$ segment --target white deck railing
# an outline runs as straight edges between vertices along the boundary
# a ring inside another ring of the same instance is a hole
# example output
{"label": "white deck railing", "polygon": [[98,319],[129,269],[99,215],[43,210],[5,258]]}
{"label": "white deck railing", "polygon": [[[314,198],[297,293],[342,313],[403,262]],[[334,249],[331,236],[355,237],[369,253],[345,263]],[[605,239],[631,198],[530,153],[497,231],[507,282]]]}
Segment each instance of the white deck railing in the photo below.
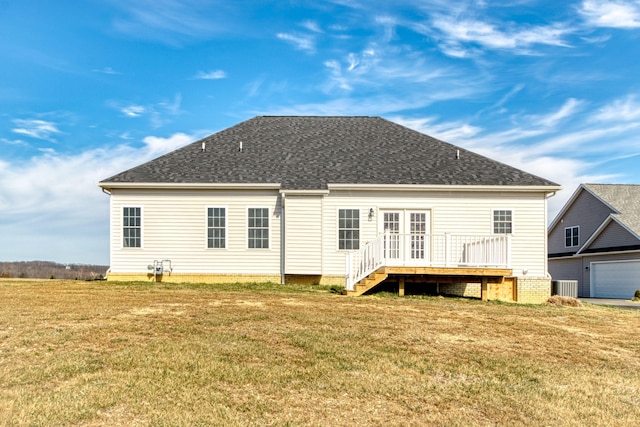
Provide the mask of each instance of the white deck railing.
{"label": "white deck railing", "polygon": [[443,267],[447,268],[460,267],[511,268],[511,235],[493,235],[475,236],[448,234],[437,235],[427,234],[392,234],[386,233],[379,236],[356,251],[349,252],[346,257],[346,290],[353,290],[355,284],[382,266],[395,267],[405,266],[416,267]]}

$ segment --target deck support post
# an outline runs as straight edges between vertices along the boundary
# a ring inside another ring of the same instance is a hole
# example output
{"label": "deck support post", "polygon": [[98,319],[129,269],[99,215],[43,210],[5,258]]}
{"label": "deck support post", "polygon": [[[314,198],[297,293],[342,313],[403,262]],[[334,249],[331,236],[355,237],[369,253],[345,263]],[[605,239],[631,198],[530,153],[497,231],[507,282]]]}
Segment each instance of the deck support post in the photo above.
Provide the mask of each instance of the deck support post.
{"label": "deck support post", "polygon": [[481,300],[484,301],[488,301],[488,292],[489,288],[488,279],[484,276],[481,280]]}
{"label": "deck support post", "polygon": [[405,294],[405,278],[404,276],[400,276],[398,281],[399,285],[399,296],[404,296]]}

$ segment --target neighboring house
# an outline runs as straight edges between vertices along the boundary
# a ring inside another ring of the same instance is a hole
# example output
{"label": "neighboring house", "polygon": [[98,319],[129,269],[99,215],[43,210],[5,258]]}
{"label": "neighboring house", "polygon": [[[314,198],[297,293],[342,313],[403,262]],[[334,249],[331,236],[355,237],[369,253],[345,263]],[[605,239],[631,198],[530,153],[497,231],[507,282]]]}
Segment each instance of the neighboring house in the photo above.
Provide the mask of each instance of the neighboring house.
{"label": "neighboring house", "polygon": [[110,280],[140,280],[228,282],[268,281],[341,285],[357,295],[383,281],[395,283],[402,294],[406,282],[423,282],[446,293],[540,303],[550,295],[550,279],[547,273],[547,197],[561,188],[557,184],[377,117],[256,117],[98,183],[110,196]]}
{"label": "neighboring house", "polygon": [[578,295],[582,297],[621,298],[629,299],[633,297],[635,290],[640,289],[640,185],[594,184],[581,184],[551,224],[548,231],[549,251],[549,271],[554,280],[578,280]]}

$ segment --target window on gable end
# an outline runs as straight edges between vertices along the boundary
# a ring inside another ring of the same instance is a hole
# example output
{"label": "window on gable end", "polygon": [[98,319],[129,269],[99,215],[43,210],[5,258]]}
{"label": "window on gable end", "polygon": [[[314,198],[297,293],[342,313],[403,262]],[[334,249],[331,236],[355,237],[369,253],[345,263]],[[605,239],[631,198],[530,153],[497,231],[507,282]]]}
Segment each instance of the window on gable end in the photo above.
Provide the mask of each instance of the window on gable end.
{"label": "window on gable end", "polygon": [[565,247],[575,247],[579,246],[579,226],[573,226],[571,227],[566,227],[565,230]]}

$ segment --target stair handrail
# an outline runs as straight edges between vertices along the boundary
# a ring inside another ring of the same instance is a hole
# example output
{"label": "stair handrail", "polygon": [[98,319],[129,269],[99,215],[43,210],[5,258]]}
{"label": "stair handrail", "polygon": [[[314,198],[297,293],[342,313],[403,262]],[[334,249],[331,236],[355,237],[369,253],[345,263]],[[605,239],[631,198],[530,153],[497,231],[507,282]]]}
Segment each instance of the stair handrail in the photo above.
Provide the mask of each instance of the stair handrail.
{"label": "stair handrail", "polygon": [[346,289],[351,291],[354,290],[354,285],[367,276],[381,267],[385,265],[386,259],[384,247],[385,238],[388,239],[389,233],[388,231],[384,234],[382,234],[372,241],[368,242],[359,249],[347,253],[346,266]]}

